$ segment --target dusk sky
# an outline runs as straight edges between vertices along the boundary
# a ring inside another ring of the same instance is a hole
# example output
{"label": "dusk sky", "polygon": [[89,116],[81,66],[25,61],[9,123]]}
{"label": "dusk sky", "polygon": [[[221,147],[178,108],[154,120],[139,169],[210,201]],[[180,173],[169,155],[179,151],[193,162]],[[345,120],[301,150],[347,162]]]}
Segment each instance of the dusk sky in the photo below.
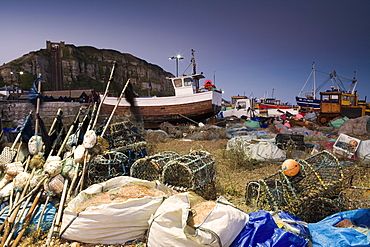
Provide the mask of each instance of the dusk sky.
{"label": "dusk sky", "polygon": [[[295,103],[294,97],[299,93],[309,74],[313,61],[317,70],[329,73],[334,70],[348,78],[352,78],[355,70],[358,81],[357,92],[362,100],[367,95],[370,102],[370,0],[262,0],[258,1],[246,0],[75,0],[2,0],[0,11],[0,64],[7,63],[25,54],[45,48],[47,40],[80,46],[92,46],[99,49],[112,49],[124,53],[128,53],[157,65],[169,72],[176,75],[176,62],[167,58],[179,54],[185,58],[179,61],[179,73],[183,72],[190,63],[192,49],[194,49],[198,72],[203,72],[207,79],[215,80],[216,86],[224,91],[224,98],[228,100],[234,95],[244,95],[261,98],[267,92],[269,96],[273,96],[285,102]],[[317,84],[324,80],[324,75],[317,75]]]}

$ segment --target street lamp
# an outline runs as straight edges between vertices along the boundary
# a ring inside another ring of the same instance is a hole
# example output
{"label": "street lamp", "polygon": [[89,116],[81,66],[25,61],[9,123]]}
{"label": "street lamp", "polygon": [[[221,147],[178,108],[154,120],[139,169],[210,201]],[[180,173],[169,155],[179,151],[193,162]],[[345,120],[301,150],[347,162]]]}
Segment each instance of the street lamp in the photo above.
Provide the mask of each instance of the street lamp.
{"label": "street lamp", "polygon": [[178,55],[170,57],[169,58],[170,60],[174,60],[175,58],[176,62],[176,77],[178,77],[178,62],[180,59],[184,59],[179,53]]}
{"label": "street lamp", "polygon": [[10,73],[11,81],[12,86],[13,84],[13,76],[14,74],[16,86],[20,86],[19,85],[20,76],[19,78],[18,75],[22,76],[24,73],[23,71],[13,73],[15,72],[11,71]]}

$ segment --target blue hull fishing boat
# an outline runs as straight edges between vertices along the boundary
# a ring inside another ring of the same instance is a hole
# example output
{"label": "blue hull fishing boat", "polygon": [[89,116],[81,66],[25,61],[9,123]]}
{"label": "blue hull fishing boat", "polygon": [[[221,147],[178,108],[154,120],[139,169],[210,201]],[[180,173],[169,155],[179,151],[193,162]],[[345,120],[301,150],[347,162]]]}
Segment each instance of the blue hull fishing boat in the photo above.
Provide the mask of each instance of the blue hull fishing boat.
{"label": "blue hull fishing boat", "polygon": [[[317,94],[329,80],[332,82],[330,89],[325,91],[340,91],[348,93],[354,93],[356,88],[357,83],[357,79],[353,78],[353,79],[346,78],[338,75],[336,71],[328,73],[317,71],[329,75],[317,88],[316,85],[316,74],[317,70],[315,68],[315,63],[313,63],[311,72],[300,92],[296,98],[296,102],[298,106],[306,108],[310,108],[314,110],[319,110],[321,102],[320,97],[317,97]],[[312,91],[304,92],[305,87],[312,79]],[[344,88],[343,80],[351,82],[350,87],[347,89]]]}

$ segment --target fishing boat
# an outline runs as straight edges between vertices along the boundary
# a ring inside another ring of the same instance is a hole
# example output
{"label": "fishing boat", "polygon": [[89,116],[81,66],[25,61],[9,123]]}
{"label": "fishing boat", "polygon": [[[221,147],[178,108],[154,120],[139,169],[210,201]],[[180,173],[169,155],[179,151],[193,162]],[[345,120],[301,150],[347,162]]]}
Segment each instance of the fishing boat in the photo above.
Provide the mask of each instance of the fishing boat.
{"label": "fishing boat", "polygon": [[260,101],[255,104],[255,108],[258,109],[260,114],[268,116],[273,114],[274,115],[281,115],[287,111],[294,115],[298,114],[299,112],[299,107],[297,106],[290,105],[286,104],[282,104],[280,100],[278,100],[275,98],[261,98]]}
{"label": "fishing boat", "polygon": [[258,109],[260,115],[273,116],[279,116],[288,112],[291,114],[295,115],[299,113],[299,107],[294,105],[290,105],[287,103],[281,103],[281,100],[277,99],[273,97],[274,93],[274,89],[272,89],[272,94],[269,98],[266,91],[265,94],[263,98],[261,98],[255,102],[254,107],[256,109]]}
{"label": "fishing boat", "polygon": [[[340,91],[354,94],[357,84],[357,79],[353,78],[354,79],[347,78],[340,75],[334,70],[334,71],[330,73],[326,73],[321,71],[317,71],[315,68],[315,63],[313,63],[311,71],[299,94],[296,97],[296,101],[297,105],[303,108],[310,108],[314,110],[319,110],[321,101],[318,95],[323,87],[330,81],[332,82],[330,89],[325,91]],[[316,72],[327,74],[326,79],[318,86],[316,86]],[[311,91],[306,92],[304,91],[307,85],[311,80],[312,86]],[[345,88],[343,81],[350,81],[351,83],[348,89]]]}
{"label": "fishing boat", "polygon": [[[200,80],[205,78],[205,75],[196,73],[196,67],[194,57],[191,61],[193,67],[193,71],[191,75],[184,75],[168,78],[171,82],[175,92],[175,96],[155,97],[138,97],[134,98],[135,103],[138,108],[144,123],[144,128],[157,128],[161,123],[166,122],[174,124],[189,122],[197,123],[201,122],[218,114],[221,109],[222,97],[222,92],[215,87],[210,80],[206,80],[202,86]],[[100,96],[102,101],[102,114],[108,114],[117,106],[114,115],[130,115],[130,104],[124,99],[118,101],[118,97],[104,97]]]}

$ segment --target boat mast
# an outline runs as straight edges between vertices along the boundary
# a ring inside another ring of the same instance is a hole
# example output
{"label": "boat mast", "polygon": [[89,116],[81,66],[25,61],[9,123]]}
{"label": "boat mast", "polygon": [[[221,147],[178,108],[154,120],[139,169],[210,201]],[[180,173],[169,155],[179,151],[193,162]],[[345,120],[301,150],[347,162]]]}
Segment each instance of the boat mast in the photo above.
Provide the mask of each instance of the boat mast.
{"label": "boat mast", "polygon": [[315,100],[316,98],[316,79],[315,66],[315,62],[313,62],[312,66],[313,82],[313,86],[312,95]]}
{"label": "boat mast", "polygon": [[301,90],[300,89],[299,97],[302,94],[304,89],[305,89],[308,82],[311,78],[312,76],[313,78],[313,83],[312,85],[313,87],[311,92],[304,92],[307,93],[311,93],[312,97],[314,97],[315,100],[316,98],[316,94],[317,90],[316,85],[316,79],[315,66],[315,62],[313,62],[311,71],[308,77]]}
{"label": "boat mast", "polygon": [[196,64],[195,62],[194,51],[195,53],[194,49],[191,49],[192,59],[191,57],[190,63],[186,69],[184,71],[182,75],[185,75],[185,73],[189,68],[192,64],[193,67],[193,71],[192,75],[196,75]]}
{"label": "boat mast", "polygon": [[351,88],[352,86],[352,94],[355,94],[356,90],[357,82],[358,80],[356,78],[356,71],[354,71],[354,77],[353,78]]}
{"label": "boat mast", "polygon": [[195,53],[194,49],[191,49],[192,58],[191,59],[191,63],[193,66],[193,75],[197,74],[196,73],[196,63],[195,62],[194,51]]}

